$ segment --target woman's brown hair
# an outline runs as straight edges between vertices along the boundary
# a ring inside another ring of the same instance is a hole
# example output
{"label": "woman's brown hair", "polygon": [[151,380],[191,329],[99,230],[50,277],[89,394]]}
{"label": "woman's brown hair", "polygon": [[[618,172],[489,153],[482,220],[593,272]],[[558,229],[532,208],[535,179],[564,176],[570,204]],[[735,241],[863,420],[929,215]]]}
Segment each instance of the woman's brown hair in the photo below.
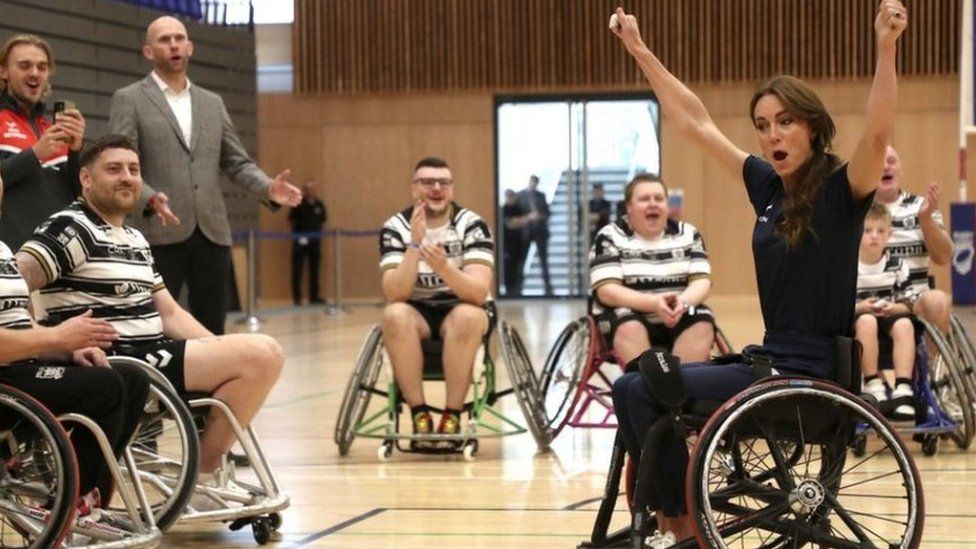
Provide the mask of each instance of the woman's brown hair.
{"label": "woman's brown hair", "polygon": [[787,75],[781,75],[766,81],[755,92],[750,103],[750,116],[754,123],[755,107],[759,100],[766,95],[776,95],[789,113],[807,123],[811,132],[812,156],[797,172],[791,185],[785,187],[786,197],[781,218],[777,223],[777,230],[787,241],[791,249],[797,247],[802,241],[804,234],[808,232],[813,236],[817,236],[811,225],[814,202],[819,194],[825,177],[839,167],[840,161],[836,156],[830,153],[832,140],[836,133],[835,125],[822,101],[810,87],[800,79]]}

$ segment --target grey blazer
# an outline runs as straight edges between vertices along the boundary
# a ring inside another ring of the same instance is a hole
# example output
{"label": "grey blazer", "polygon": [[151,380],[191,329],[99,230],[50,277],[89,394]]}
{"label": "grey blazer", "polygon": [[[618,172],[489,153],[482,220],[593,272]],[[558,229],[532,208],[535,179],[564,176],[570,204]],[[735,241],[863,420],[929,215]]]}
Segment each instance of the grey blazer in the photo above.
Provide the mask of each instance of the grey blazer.
{"label": "grey blazer", "polygon": [[[109,124],[110,131],[128,136],[134,140],[139,151],[143,177],[145,183],[137,208],[133,213],[133,225],[143,232],[151,245],[173,244],[187,240],[198,225],[206,237],[217,244],[231,246],[231,233],[220,184],[219,172],[225,173],[233,183],[248,190],[270,205],[267,196],[271,180],[255,163],[243,147],[221,97],[193,83],[190,88],[192,116],[191,143],[186,143],[170,105],[150,74],[142,80],[115,91],[112,97]],[[170,209],[181,221],[180,225],[163,227],[155,216],[142,216],[147,200],[159,190],[168,196]]]}

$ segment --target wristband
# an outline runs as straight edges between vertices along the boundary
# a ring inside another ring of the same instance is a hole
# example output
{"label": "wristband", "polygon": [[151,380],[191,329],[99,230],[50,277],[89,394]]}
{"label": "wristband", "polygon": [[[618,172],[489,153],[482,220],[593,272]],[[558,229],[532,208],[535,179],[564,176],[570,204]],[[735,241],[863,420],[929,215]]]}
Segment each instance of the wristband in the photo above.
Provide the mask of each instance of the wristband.
{"label": "wristband", "polygon": [[407,244],[407,247],[416,249],[420,249],[422,244],[418,243],[411,242]]}

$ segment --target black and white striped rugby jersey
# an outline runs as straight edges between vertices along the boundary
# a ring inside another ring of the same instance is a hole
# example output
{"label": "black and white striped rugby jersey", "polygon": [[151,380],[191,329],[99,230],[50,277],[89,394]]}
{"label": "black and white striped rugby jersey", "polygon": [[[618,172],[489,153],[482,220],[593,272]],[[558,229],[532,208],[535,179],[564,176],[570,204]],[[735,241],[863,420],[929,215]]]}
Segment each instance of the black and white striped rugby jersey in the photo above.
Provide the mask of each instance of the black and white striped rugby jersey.
{"label": "black and white striped rugby jersey", "polygon": [[[449,224],[435,229],[427,228],[424,241],[440,244],[447,251],[447,260],[458,269],[470,264],[481,264],[494,267],[494,246],[489,229],[482,219],[472,211],[453,203]],[[385,222],[380,235],[380,271],[397,267],[402,262],[407,249],[411,242],[410,220],[413,212],[412,206],[391,217]],[[418,265],[418,274],[410,300],[437,305],[450,305],[458,302],[458,298],[450,288],[422,259]]]}
{"label": "black and white striped rugby jersey", "polygon": [[56,324],[92,308],[94,317],[108,320],[119,333],[121,342],[136,343],[159,340],[163,337],[163,326],[151,295],[165,287],[161,277],[155,268],[149,245],[143,234],[130,226],[116,227],[106,222],[79,199],[41,225],[21,249],[35,258],[43,268],[48,283],[39,292],[35,314],[44,324]]}
{"label": "black and white striped rugby jersey", "polygon": [[7,245],[0,241],[0,328],[13,329],[31,328],[32,324],[29,309],[29,288],[19,272],[13,254]]}
{"label": "black and white striped rugby jersey", "polygon": [[[680,221],[668,220],[665,230],[660,237],[654,240],[645,239],[633,231],[625,218],[602,228],[597,234],[589,254],[592,314],[600,314],[605,308],[598,300],[596,290],[607,283],[618,283],[637,291],[648,293],[681,292],[694,280],[709,277],[711,270],[703,239],[693,224]],[[649,315],[649,320],[653,322],[660,320],[654,315]]]}
{"label": "black and white striped rugby jersey", "polygon": [[[918,213],[922,205],[924,197],[901,191],[896,201],[886,205],[892,216],[892,223],[893,233],[886,250],[894,257],[903,259],[909,270],[910,283],[916,293],[929,289],[928,272],[930,261],[929,252],[924,242],[922,230],[919,224]],[[944,228],[943,216],[938,210],[932,213],[933,220],[938,224],[940,228]]]}
{"label": "black and white striped rugby jersey", "polygon": [[858,262],[857,294],[857,301],[873,298],[884,299],[891,302],[912,302],[916,296],[914,288],[910,283],[910,275],[908,267],[903,259],[891,256],[887,251],[879,261],[873,264]]}

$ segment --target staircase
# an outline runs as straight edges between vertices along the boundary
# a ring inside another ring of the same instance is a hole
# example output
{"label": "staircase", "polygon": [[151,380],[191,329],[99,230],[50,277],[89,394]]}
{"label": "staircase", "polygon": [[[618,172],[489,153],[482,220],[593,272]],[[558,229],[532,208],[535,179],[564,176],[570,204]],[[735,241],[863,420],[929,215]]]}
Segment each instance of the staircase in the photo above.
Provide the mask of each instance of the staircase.
{"label": "staircase", "polygon": [[[559,181],[554,193],[546,192],[550,199],[550,215],[549,224],[550,234],[548,250],[551,282],[555,296],[582,297],[589,294],[588,259],[589,233],[584,228],[588,206],[583,200],[582,175],[566,170]],[[629,174],[626,169],[611,170],[589,170],[589,185],[602,182],[606,199],[614,205],[623,200],[623,190]],[[544,291],[541,266],[534,244],[528,253],[523,289],[523,296],[544,296]],[[574,186],[576,192],[570,196],[570,178],[580,183]],[[570,203],[577,210],[571,221]],[[611,222],[617,221],[615,213],[611,218]]]}

